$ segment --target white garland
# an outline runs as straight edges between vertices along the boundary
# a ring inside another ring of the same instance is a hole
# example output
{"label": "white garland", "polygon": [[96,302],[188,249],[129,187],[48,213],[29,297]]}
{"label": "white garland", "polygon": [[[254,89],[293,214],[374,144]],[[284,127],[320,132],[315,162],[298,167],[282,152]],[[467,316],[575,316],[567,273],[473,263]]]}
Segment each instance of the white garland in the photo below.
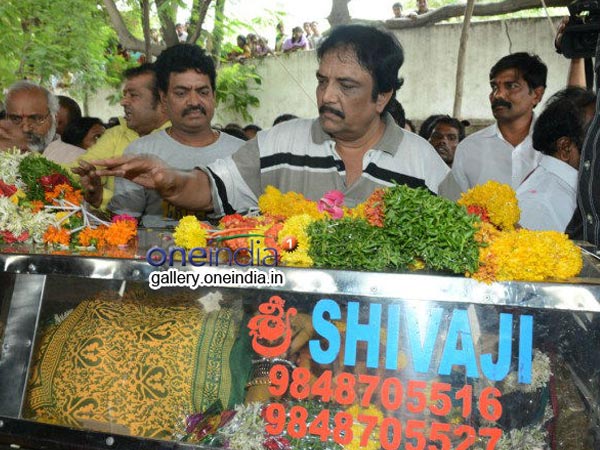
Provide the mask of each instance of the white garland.
{"label": "white garland", "polygon": [[241,404],[235,406],[236,415],[222,428],[217,433],[228,440],[228,448],[232,450],[264,450],[263,443],[265,439],[265,423],[261,416],[262,404],[257,402],[246,405]]}
{"label": "white garland", "polygon": [[23,232],[27,231],[30,236],[28,242],[42,243],[44,234],[47,228],[55,222],[55,215],[44,210],[34,213],[31,209],[20,207],[12,202],[8,197],[0,197],[0,230],[11,232],[15,237],[19,237]]}
{"label": "white garland", "polygon": [[15,148],[1,152],[0,163],[0,180],[9,185],[14,185],[19,189],[23,190],[25,186],[19,175],[19,163],[25,158],[26,154]]}
{"label": "white garland", "polygon": [[517,376],[514,370],[504,379],[504,393],[519,391],[527,393],[535,392],[537,390],[546,386],[552,374],[549,356],[538,350],[536,348],[533,355],[532,372],[532,379],[530,384],[518,383]]}

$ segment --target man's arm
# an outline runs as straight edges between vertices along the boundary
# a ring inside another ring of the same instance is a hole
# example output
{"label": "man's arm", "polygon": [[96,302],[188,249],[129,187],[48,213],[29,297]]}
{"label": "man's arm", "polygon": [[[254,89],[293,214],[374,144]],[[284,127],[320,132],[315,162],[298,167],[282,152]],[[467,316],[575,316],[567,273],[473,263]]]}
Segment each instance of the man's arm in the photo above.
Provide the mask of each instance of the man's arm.
{"label": "man's arm", "polygon": [[106,168],[95,171],[100,176],[116,176],[125,178],[146,188],[156,190],[163,199],[176,206],[191,210],[212,210],[212,201],[210,180],[204,172],[197,170],[186,172],[171,168],[163,161],[155,156],[147,155],[134,155],[95,161],[91,161],[94,165]]}

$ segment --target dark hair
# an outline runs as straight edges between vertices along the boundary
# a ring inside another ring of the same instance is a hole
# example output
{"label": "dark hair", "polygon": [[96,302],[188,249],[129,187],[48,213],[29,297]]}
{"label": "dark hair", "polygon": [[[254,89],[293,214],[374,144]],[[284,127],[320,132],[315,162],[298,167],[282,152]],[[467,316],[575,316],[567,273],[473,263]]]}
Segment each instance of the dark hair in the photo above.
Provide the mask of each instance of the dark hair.
{"label": "dark hair", "polygon": [[549,98],[546,104],[546,107],[557,101],[565,100],[569,100],[575,104],[578,108],[583,109],[590,106],[595,106],[596,100],[596,95],[593,91],[574,86],[570,86],[558,91]]}
{"label": "dark hair", "polygon": [[79,106],[75,100],[67,96],[61,95],[57,95],[58,100],[60,107],[65,108],[68,112],[67,124],[79,119],[82,117],[82,112]]}
{"label": "dark hair", "polygon": [[491,80],[497,76],[500,72],[510,69],[516,69],[528,84],[530,90],[540,87],[546,87],[547,73],[547,67],[537,55],[531,54],[524,52],[518,52],[506,56],[500,59],[490,70],[489,79]]}
{"label": "dark hair", "polygon": [[143,63],[143,64],[126,69],[123,73],[123,77],[126,79],[130,79],[135,78],[142,75],[148,74],[152,75],[153,82],[152,83],[151,89],[153,97],[153,108],[160,102],[160,97],[157,84],[156,66],[152,63]]}
{"label": "dark hair", "polygon": [[246,45],[247,45],[248,39],[243,35],[238,35],[237,38],[237,40],[242,42],[242,47]]}
{"label": "dark hair", "polygon": [[446,116],[443,114],[435,114],[427,117],[422,123],[419,129],[418,134],[422,137],[427,140],[430,138],[433,129],[433,125],[437,119]]}
{"label": "dark hair", "polygon": [[404,127],[405,129],[407,125],[408,126],[411,132],[416,133],[416,128],[414,124],[410,119],[406,119],[405,122],[405,127]]}
{"label": "dark hair", "polygon": [[256,132],[260,131],[263,129],[259,126],[254,124],[249,124],[243,128],[243,131],[248,131],[252,130]]}
{"label": "dark hair", "polygon": [[401,103],[394,97],[389,101],[387,111],[390,113],[396,124],[402,128],[404,128],[406,124],[406,118],[405,111]]}
{"label": "dark hair", "polygon": [[241,128],[232,126],[227,126],[221,129],[222,132],[230,135],[242,140],[246,141],[249,139],[248,138],[245,134]]}
{"label": "dark hair", "polygon": [[209,77],[213,92],[216,92],[216,74],[214,62],[211,57],[207,55],[203,49],[194,44],[188,44],[180,43],[166,49],[159,55],[155,63],[158,87],[160,91],[166,93],[168,89],[170,73],[182,73],[188,70],[194,70]]}
{"label": "dark hair", "polygon": [[532,139],[534,148],[548,155],[554,155],[557,151],[557,141],[562,137],[568,137],[580,150],[585,136],[585,129],[583,117],[579,108],[570,99],[560,99],[547,106],[535,122]]}
{"label": "dark hair", "polygon": [[392,8],[398,8],[402,9],[403,7],[401,3],[399,2],[397,2],[392,5]]}
{"label": "dark hair", "polygon": [[93,117],[83,117],[70,123],[66,128],[64,133],[61,137],[62,141],[69,144],[79,147],[82,147],[83,140],[91,128],[95,125],[100,125],[105,126],[103,122],[99,118]]}
{"label": "dark hair", "polygon": [[458,130],[458,138],[461,142],[465,137],[465,126],[463,122],[459,120],[448,115],[442,115],[435,120],[434,120],[430,127],[429,136],[430,138],[435,128],[439,124],[445,124],[454,128]]}
{"label": "dark hair", "polygon": [[274,120],[273,125],[274,126],[280,123],[298,118],[298,116],[291,114],[283,114],[279,116]]}
{"label": "dark hair", "polygon": [[394,35],[371,26],[357,25],[342,25],[333,29],[318,48],[317,53],[319,61],[330,51],[341,49],[351,49],[355,53],[359,65],[372,75],[373,83],[372,98],[374,102],[380,93],[386,93],[392,91],[392,98],[395,97],[396,91],[401,87],[403,80],[398,77],[398,72],[404,61],[403,49],[400,43]]}

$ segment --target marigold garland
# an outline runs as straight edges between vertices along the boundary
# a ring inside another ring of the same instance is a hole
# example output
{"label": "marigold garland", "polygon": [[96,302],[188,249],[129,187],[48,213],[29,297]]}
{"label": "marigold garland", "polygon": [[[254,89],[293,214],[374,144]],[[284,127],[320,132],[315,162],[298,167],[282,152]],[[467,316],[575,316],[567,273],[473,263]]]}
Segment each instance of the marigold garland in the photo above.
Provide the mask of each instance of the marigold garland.
{"label": "marigold garland", "polygon": [[58,228],[50,225],[44,234],[43,239],[45,243],[67,246],[70,244],[70,234],[68,230],[63,228]]}
{"label": "marigold garland", "polygon": [[177,246],[185,248],[187,250],[194,248],[201,248],[207,246],[207,232],[209,227],[198,220],[195,216],[190,215],[182,218],[179,222],[173,235],[174,241]]}
{"label": "marigold garland", "polygon": [[501,184],[495,181],[491,180],[482,185],[476,186],[461,195],[457,203],[465,207],[476,206],[485,210],[480,213],[486,213],[489,217],[490,222],[503,230],[512,230],[519,220],[520,216],[520,212],[515,192],[509,185]]}
{"label": "marigold garland", "polygon": [[493,281],[542,281],[552,279],[565,279],[576,276],[584,266],[580,250],[565,234],[554,231],[533,231],[522,229],[513,231],[500,233],[497,237],[493,238],[488,247],[481,248],[480,255],[480,269],[471,276],[477,280],[486,282]]}
{"label": "marigold garland", "polygon": [[[284,264],[292,266],[309,267],[313,266],[313,259],[309,256],[310,240],[307,231],[308,227],[315,219],[307,214],[292,216],[285,222],[279,234],[279,245],[284,250],[281,259]],[[285,251],[285,242],[282,241],[289,236],[294,236],[297,240],[297,247],[291,251]]]}
{"label": "marigold garland", "polygon": [[306,199],[302,194],[294,192],[289,192],[284,194],[278,189],[269,185],[258,199],[258,205],[261,212],[265,215],[280,216],[286,218],[296,215],[307,214],[315,219],[324,218],[330,216],[325,212],[319,212],[317,203]]}
{"label": "marigold garland", "polygon": [[102,235],[108,245],[115,246],[122,246],[127,244],[130,240],[136,236],[137,232],[137,222],[134,220],[117,220],[107,227],[105,229]]}

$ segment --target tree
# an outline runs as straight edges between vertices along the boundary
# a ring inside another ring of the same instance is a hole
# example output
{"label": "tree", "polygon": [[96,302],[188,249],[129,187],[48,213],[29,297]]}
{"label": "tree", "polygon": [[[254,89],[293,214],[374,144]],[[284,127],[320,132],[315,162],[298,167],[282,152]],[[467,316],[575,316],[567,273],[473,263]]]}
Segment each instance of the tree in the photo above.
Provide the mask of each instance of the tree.
{"label": "tree", "polygon": [[[61,84],[75,93],[89,92],[101,85],[115,81],[117,73],[121,72],[126,62],[111,51],[110,41],[116,38],[106,19],[104,13],[93,0],[21,0],[0,2],[0,53],[2,60],[0,67],[0,86],[7,86],[19,79],[27,78],[44,85]],[[73,20],[73,11],[77,11],[77,20]]]}
{"label": "tree", "polygon": [[[114,0],[103,0],[104,6],[122,45],[130,50],[141,51],[157,55],[166,47],[150,42],[149,34],[144,33],[144,39],[140,39],[134,35],[125,22],[119,9]],[[163,39],[167,47],[177,44],[179,41],[175,27],[175,19],[177,10],[179,6],[179,2],[175,0],[155,0],[153,4],[157,12]],[[194,0],[190,20],[190,31],[186,42],[193,43],[197,42],[203,29],[203,25],[212,0]],[[149,21],[149,17],[144,20],[146,9],[148,16],[152,6],[149,0],[143,0],[140,12],[141,22]],[[138,8],[139,4],[129,4],[133,8]]]}

